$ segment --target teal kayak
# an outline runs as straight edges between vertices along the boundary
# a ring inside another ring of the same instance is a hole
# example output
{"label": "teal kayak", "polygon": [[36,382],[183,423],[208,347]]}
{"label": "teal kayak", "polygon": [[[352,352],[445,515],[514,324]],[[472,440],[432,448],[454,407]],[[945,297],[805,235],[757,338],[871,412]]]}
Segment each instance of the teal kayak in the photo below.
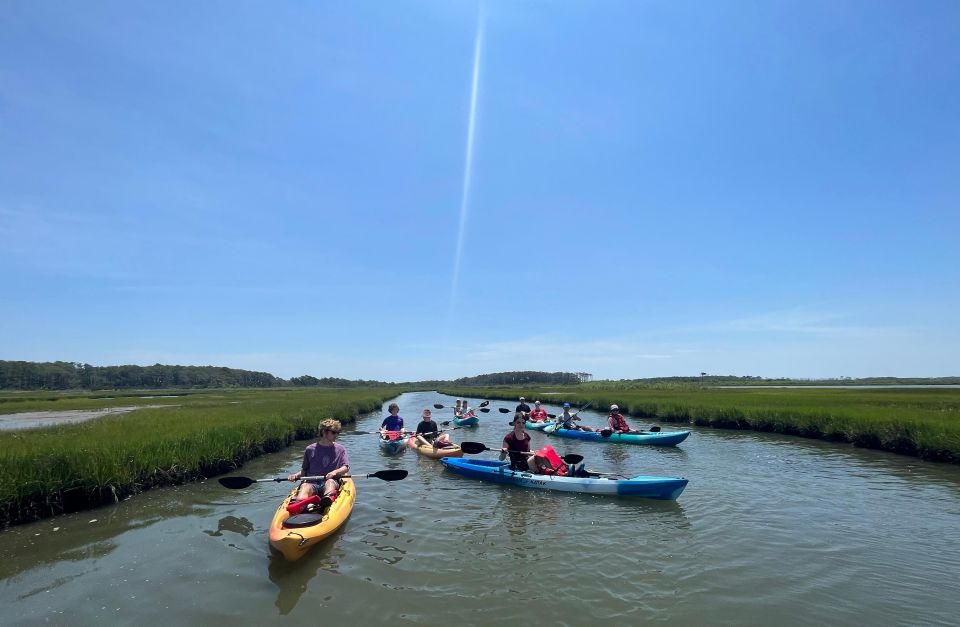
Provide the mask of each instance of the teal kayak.
{"label": "teal kayak", "polygon": [[396,437],[391,437],[385,438],[382,436],[379,437],[379,444],[381,451],[389,455],[395,455],[405,450],[406,439],[398,432]]}
{"label": "teal kayak", "polygon": [[587,473],[588,477],[574,477],[554,475],[541,475],[528,472],[511,470],[507,461],[465,459],[466,458],[445,458],[440,461],[445,468],[468,478],[529,488],[612,496],[632,496],[666,500],[676,500],[688,483],[686,478],[647,476],[640,475],[630,478],[620,478],[604,477],[596,473]]}
{"label": "teal kayak", "polygon": [[465,418],[454,418],[453,421],[456,425],[461,426],[479,426],[479,417],[475,416],[470,416]]}
{"label": "teal kayak", "polygon": [[602,442],[614,442],[639,445],[674,446],[685,440],[690,435],[690,431],[660,432],[645,432],[637,434],[611,433],[607,438],[599,431],[592,431],[570,430],[561,428],[553,429],[552,424],[550,429],[544,429],[545,433],[562,437],[582,440]]}
{"label": "teal kayak", "polygon": [[527,420],[525,423],[525,428],[528,430],[543,431],[545,428],[554,424],[553,422],[549,421],[534,422]]}

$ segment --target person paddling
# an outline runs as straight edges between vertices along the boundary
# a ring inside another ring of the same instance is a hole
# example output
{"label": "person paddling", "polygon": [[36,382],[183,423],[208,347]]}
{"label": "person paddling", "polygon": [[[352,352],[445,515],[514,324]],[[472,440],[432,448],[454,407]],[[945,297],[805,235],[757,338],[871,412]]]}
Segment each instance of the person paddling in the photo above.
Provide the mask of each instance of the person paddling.
{"label": "person paddling", "polygon": [[610,412],[608,416],[608,424],[611,430],[617,433],[639,433],[639,431],[635,431],[630,428],[622,414],[620,414],[618,405],[614,404],[610,406]]}
{"label": "person paddling", "polygon": [[454,409],[454,418],[458,418],[462,417],[464,409],[463,408],[461,399],[457,399]]}
{"label": "person paddling", "polygon": [[435,450],[438,448],[444,448],[452,445],[447,434],[440,432],[439,428],[436,422],[432,420],[430,409],[424,409],[422,413],[422,418],[416,429],[416,441],[420,444],[426,446],[432,446]]}
{"label": "person paddling", "polygon": [[541,403],[538,399],[535,403],[535,408],[531,411],[529,415],[529,419],[533,422],[542,422],[548,420],[548,415],[545,409],[541,408]]}
{"label": "person paddling", "polygon": [[319,424],[319,441],[306,446],[301,470],[288,476],[289,481],[294,482],[304,477],[322,477],[302,482],[299,488],[297,500],[306,499],[315,495],[321,495],[320,509],[330,505],[336,497],[339,489],[339,479],[349,471],[349,459],[345,447],[335,441],[341,430],[341,423],[334,419],[326,419]]}
{"label": "person paddling", "polygon": [[563,405],[563,411],[557,418],[558,428],[570,430],[594,431],[593,428],[581,425],[577,425],[575,421],[581,420],[578,415],[570,413],[570,403],[566,401]]}
{"label": "person paddling", "polygon": [[531,436],[525,432],[525,415],[521,412],[516,412],[512,422],[513,430],[504,437],[500,454],[501,461],[510,455],[510,470],[530,471],[528,460],[533,457],[534,453],[530,451]]}
{"label": "person paddling", "polygon": [[403,418],[399,416],[399,406],[395,403],[391,403],[388,407],[389,415],[384,418],[379,429],[382,436],[387,437],[387,432],[394,432],[398,433],[403,431]]}
{"label": "person paddling", "polygon": [[530,413],[531,409],[525,402],[525,398],[521,396],[519,399],[519,403],[514,411],[524,413],[525,415]]}

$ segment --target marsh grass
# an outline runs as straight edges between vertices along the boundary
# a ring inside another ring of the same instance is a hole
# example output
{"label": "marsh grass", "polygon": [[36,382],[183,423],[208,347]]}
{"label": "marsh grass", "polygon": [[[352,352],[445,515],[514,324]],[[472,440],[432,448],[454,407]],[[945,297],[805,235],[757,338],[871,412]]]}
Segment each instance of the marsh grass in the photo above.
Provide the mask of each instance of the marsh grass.
{"label": "marsh grass", "polygon": [[[383,401],[397,394],[395,388],[337,390],[245,390],[198,393],[176,399],[142,399],[145,403],[160,400],[178,401],[177,406],[152,409],[147,408],[70,425],[0,433],[0,524],[6,525],[115,501],[152,487],[183,482],[232,470],[259,454],[279,450],[296,440],[315,436],[317,424],[324,418],[336,418],[350,423],[359,413],[380,409]],[[102,407],[88,398],[70,397],[61,399],[32,400],[30,411]],[[122,399],[121,405],[131,405],[130,398]]]}
{"label": "marsh grass", "polygon": [[[637,418],[676,422],[721,428],[765,431],[852,443],[856,445],[910,455],[930,460],[960,463],[960,390],[951,388],[879,389],[835,389],[791,388],[737,389],[702,388],[690,385],[624,386],[614,389],[587,384],[565,388],[459,388],[442,390],[446,394],[476,398],[493,398],[514,401],[523,394],[527,399],[538,398],[554,404],[567,400],[575,405],[593,401],[593,409],[603,412],[615,402],[624,414]],[[555,393],[540,397],[543,392]]]}

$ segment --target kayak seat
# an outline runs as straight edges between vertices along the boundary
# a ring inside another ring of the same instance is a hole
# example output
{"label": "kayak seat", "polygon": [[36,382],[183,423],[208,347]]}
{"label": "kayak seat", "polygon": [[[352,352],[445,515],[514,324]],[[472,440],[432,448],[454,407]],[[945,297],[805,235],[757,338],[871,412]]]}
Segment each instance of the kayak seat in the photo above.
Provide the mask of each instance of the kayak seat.
{"label": "kayak seat", "polygon": [[323,517],[319,514],[313,513],[305,513],[292,516],[283,521],[282,526],[285,528],[302,528],[316,525],[320,523]]}

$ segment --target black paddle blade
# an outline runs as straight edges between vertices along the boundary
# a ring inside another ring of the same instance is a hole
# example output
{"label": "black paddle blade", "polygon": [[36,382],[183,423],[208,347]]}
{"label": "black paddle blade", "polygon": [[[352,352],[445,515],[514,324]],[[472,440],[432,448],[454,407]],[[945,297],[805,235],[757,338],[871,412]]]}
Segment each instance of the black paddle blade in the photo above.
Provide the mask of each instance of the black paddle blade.
{"label": "black paddle blade", "polygon": [[547,415],[550,419],[554,419],[556,418],[556,414],[552,414],[548,413]]}
{"label": "black paddle blade", "polygon": [[507,408],[502,407],[498,410],[502,413],[508,413],[511,411]]}
{"label": "black paddle blade", "polygon": [[609,438],[613,433],[614,432],[610,429],[604,429],[600,431],[601,436],[605,438]]}
{"label": "black paddle blade", "polygon": [[481,443],[473,442],[462,442],[460,445],[461,450],[465,453],[470,454],[478,454],[489,450],[493,450]]}
{"label": "black paddle blade", "polygon": [[653,426],[648,430],[651,432],[655,432],[653,433],[659,432],[661,431],[661,427],[657,426]]}
{"label": "black paddle blade", "polygon": [[440,404],[435,404],[432,406],[436,409],[444,409],[444,405]]}
{"label": "black paddle blade", "polygon": [[485,407],[480,409],[480,411],[484,413],[487,413],[491,410],[488,408]]}
{"label": "black paddle blade", "polygon": [[256,481],[247,477],[223,477],[218,479],[219,483],[223,486],[229,489],[241,489],[246,488],[255,483]]}
{"label": "black paddle blade", "polygon": [[583,456],[576,454],[569,454],[560,458],[566,463],[574,465],[578,464],[584,460]]}
{"label": "black paddle blade", "polygon": [[479,407],[486,407],[488,404],[489,406],[490,401],[484,401],[479,404]]}
{"label": "black paddle blade", "polygon": [[368,477],[377,478],[386,481],[397,481],[406,478],[409,474],[407,470],[384,470],[366,475]]}

